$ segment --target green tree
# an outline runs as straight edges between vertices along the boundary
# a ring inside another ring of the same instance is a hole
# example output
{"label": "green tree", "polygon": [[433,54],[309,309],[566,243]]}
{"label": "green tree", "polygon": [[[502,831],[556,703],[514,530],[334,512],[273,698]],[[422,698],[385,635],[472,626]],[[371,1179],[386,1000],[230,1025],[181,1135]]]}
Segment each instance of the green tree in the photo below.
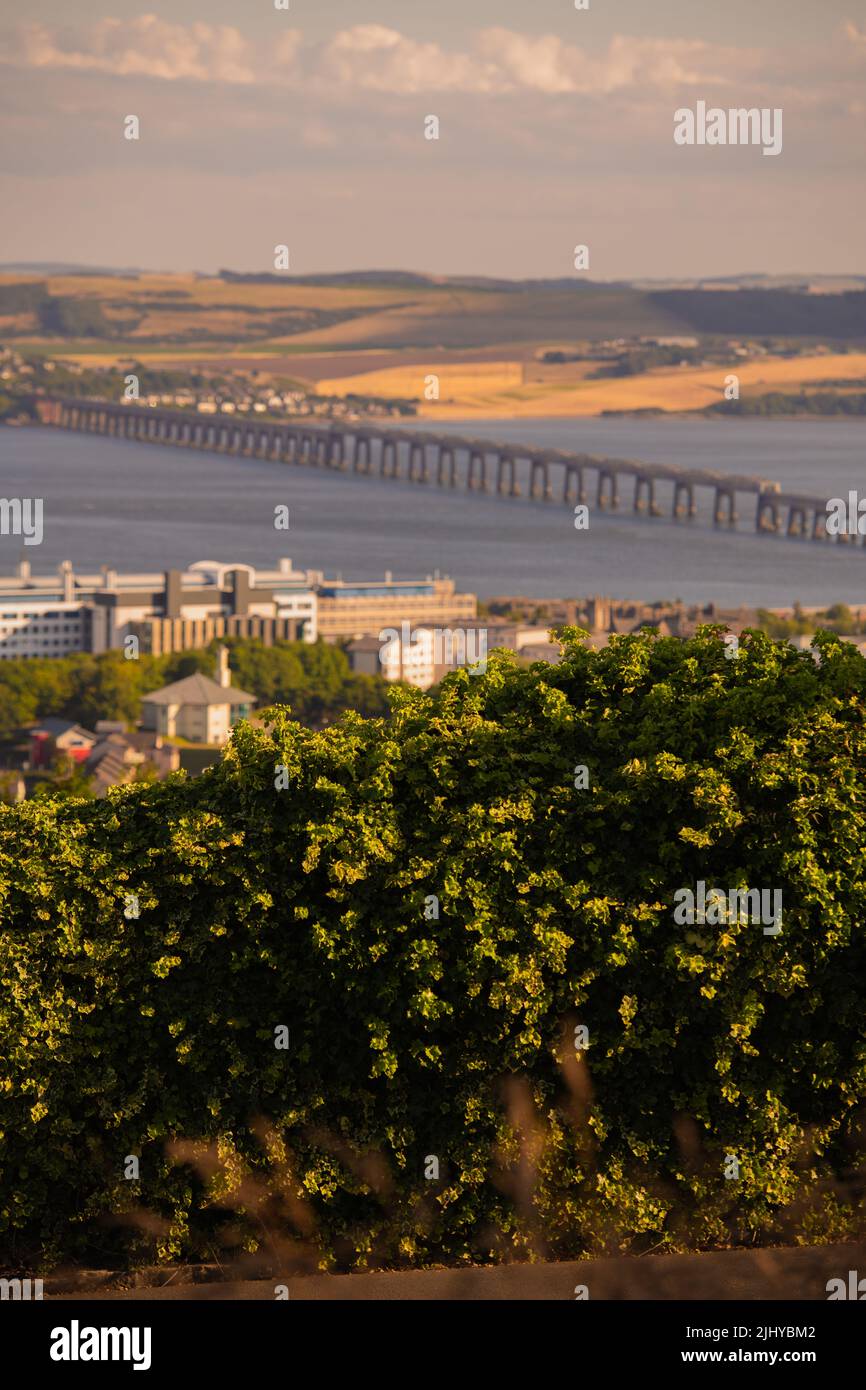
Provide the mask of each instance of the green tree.
{"label": "green tree", "polygon": [[[866,1096],[866,798],[866,661],[853,646],[825,632],[810,653],[747,630],[732,662],[717,628],[686,641],[634,634],[595,652],[567,630],[561,664],[523,667],[508,653],[493,653],[485,674],[453,673],[435,693],[392,689],[390,720],[349,715],[323,731],[307,729],[276,708],[262,727],[240,724],[221,763],[200,777],[118,788],[95,802],[57,796],[0,809],[0,1164],[0,1264],[52,1259],[200,1259],[220,1241],[248,1250],[264,1237],[249,1211],[251,1183],[263,1183],[296,1248],[299,1197],[311,1259],[328,1268],[528,1258],[542,1238],[549,1255],[853,1237],[862,1227],[862,1198],[850,1178],[866,1158],[861,1120]],[[675,904],[699,885],[783,893],[782,931],[768,936],[756,919],[680,924]],[[140,1154],[143,1179],[133,1194],[117,1155]],[[443,1162],[438,1187],[424,1178],[428,1155]],[[122,915],[130,892],[142,908],[133,924]],[[289,1028],[290,1050],[275,1048],[275,1028]],[[218,1171],[194,1166],[210,1144]],[[739,1181],[725,1179],[728,1154],[738,1157]]]}

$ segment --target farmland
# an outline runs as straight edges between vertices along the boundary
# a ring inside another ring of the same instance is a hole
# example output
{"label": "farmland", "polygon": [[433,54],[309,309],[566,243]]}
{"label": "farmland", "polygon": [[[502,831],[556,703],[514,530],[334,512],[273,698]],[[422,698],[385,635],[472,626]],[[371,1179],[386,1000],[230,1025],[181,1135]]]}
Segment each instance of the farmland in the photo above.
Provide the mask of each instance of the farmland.
{"label": "farmland", "polygon": [[[866,291],[810,293],[792,288],[654,289],[578,279],[516,282],[384,272],[301,278],[221,274],[1,274],[0,279],[0,344],[97,368],[130,364],[188,371],[258,373],[261,378],[290,379],[327,396],[364,395],[418,401],[420,414],[429,418],[514,417],[575,417],[630,411],[703,412],[724,401],[725,377],[736,372],[744,396],[832,387],[841,380],[852,391],[866,379]],[[647,343],[699,344],[673,360],[621,372],[603,367],[625,344],[635,351]],[[438,377],[438,397],[427,379]]]}

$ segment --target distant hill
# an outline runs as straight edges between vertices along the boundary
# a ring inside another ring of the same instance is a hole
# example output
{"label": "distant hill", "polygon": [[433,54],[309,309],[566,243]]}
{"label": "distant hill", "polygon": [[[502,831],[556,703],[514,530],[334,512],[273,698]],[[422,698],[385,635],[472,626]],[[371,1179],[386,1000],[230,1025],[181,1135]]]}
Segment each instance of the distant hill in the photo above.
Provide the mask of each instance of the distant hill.
{"label": "distant hill", "polygon": [[126,347],[185,344],[266,347],[276,353],[381,350],[463,350],[594,341],[624,337],[683,335],[810,338],[831,342],[866,341],[866,285],[837,292],[813,281],[806,286],[778,285],[778,277],[730,277],[700,286],[593,281],[582,277],[512,281],[476,276],[436,276],[404,271],[375,270],[303,276],[222,272],[217,276],[140,272],[102,273],[96,268],[42,271],[34,267],[0,275],[0,341],[107,343]]}
{"label": "distant hill", "polygon": [[109,276],[126,277],[146,273],[137,268],[113,268],[83,265],[75,263],[49,262],[16,262],[14,263],[0,263],[0,275],[17,274],[43,275]]}

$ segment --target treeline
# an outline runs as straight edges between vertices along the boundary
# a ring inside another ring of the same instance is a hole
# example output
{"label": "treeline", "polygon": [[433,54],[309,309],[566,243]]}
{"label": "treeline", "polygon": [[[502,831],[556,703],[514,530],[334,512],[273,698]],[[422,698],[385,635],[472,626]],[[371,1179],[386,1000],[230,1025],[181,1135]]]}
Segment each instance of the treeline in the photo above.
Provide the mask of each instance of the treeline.
{"label": "treeline", "polygon": [[99,301],[89,296],[56,296],[51,294],[44,282],[35,281],[0,285],[0,314],[34,313],[40,329],[65,337],[76,338],[110,338],[128,331],[140,322],[142,316],[138,314],[121,322],[107,318]]}
{"label": "treeline", "polygon": [[[139,719],[142,695],[198,671],[213,675],[216,643],[205,649],[158,657],[143,655],[137,660],[128,660],[117,650],[98,655],[78,653],[62,658],[8,660],[0,662],[0,737],[10,739],[25,723],[50,716],[65,717],[91,729],[98,719],[121,720],[131,725]],[[366,716],[387,714],[386,684],[381,677],[354,674],[342,649],[323,643],[286,643],[267,648],[260,641],[227,638],[233,684],[254,694],[260,705],[287,704],[298,721],[312,728],[322,727],[348,709]]]}
{"label": "treeline", "polygon": [[837,294],[816,294],[784,289],[746,289],[719,291],[672,289],[648,293],[647,300],[657,308],[668,311],[700,333],[748,335],[818,336],[831,339],[866,340],[866,291],[848,291]]}
{"label": "treeline", "polygon": [[866,416],[866,392],[843,393],[832,391],[822,391],[810,392],[802,391],[795,393],[772,392],[757,396],[744,396],[737,400],[718,402],[709,409],[716,414],[751,416],[794,416],[805,414],[824,416]]}
{"label": "treeline", "polygon": [[822,611],[807,615],[797,602],[789,619],[764,609],[758,609],[758,623],[761,629],[773,638],[786,638],[811,634],[819,628],[844,636],[856,636],[866,631],[866,620],[854,614],[846,604],[838,603]]}
{"label": "treeline", "polygon": [[590,372],[587,379],[619,378],[642,374],[654,368],[669,366],[678,366],[684,362],[690,365],[699,365],[707,358],[707,349],[699,347],[694,348],[665,345],[651,345],[625,351],[614,360]]}

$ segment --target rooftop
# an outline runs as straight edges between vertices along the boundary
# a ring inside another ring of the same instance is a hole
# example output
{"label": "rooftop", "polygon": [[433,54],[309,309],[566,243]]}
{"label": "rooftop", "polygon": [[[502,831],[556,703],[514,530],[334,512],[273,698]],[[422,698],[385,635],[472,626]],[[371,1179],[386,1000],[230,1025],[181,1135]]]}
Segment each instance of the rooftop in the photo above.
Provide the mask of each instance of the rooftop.
{"label": "rooftop", "polygon": [[154,692],[143,694],[142,699],[143,703],[162,705],[182,704],[199,705],[253,705],[257,701],[254,695],[230,686],[222,686],[212,679],[202,673],[196,673]]}

